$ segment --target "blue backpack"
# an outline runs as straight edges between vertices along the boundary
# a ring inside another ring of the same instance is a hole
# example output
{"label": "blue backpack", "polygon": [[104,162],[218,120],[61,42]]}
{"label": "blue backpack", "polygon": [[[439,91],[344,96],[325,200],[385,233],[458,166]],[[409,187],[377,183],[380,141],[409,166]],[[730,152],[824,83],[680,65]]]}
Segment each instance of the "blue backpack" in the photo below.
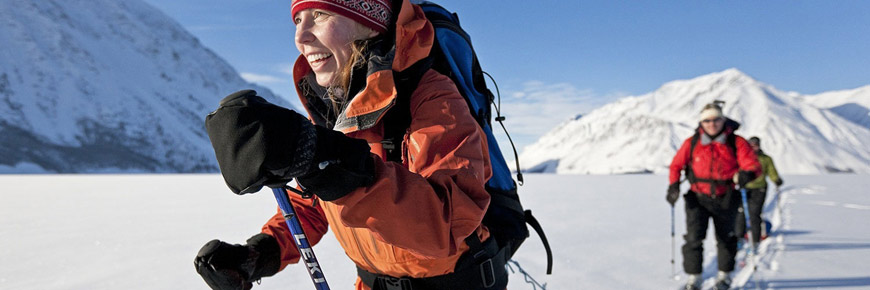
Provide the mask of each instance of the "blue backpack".
{"label": "blue backpack", "polygon": [[[402,72],[394,72],[398,95],[396,103],[386,115],[383,145],[387,152],[387,160],[401,162],[401,142],[410,125],[410,95],[416,87],[423,72],[431,68],[449,77],[456,85],[461,94],[465,99],[471,112],[486,135],[493,175],[486,185],[486,189],[491,195],[491,202],[482,223],[489,228],[498,248],[498,261],[496,266],[503,267],[529,235],[527,224],[533,227],[541,238],[548,256],[547,275],[552,271],[552,254],[547,240],[540,225],[529,210],[524,210],[517,193],[517,184],[514,180],[492,132],[492,109],[495,99],[493,94],[487,87],[484,77],[486,73],[482,71],[472,45],[470,36],[462,29],[457,15],[434,3],[426,1],[419,5],[425,13],[428,20],[433,24],[435,32],[435,43],[428,57]],[[465,240],[472,248],[470,252],[483,251],[481,243],[475,234]],[[496,106],[496,119],[504,129],[503,122],[504,118]],[[522,184],[522,175],[518,169],[517,180]]]}

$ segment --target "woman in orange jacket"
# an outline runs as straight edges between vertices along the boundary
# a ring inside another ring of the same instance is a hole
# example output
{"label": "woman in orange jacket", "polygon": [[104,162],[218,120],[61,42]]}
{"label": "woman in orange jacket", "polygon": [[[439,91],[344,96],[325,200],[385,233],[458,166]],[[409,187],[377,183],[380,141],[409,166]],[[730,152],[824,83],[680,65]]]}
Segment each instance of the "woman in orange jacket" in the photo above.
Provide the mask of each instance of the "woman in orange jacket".
{"label": "woman in orange jacket", "polygon": [[[294,178],[304,192],[314,194],[310,200],[290,193],[292,203],[310,243],[316,244],[330,227],[363,279],[357,279],[356,289],[381,289],[392,280],[416,289],[505,289],[508,274],[497,268],[498,284],[484,288],[478,278],[470,278],[465,274],[480,272],[478,268],[464,270],[462,256],[470,250],[465,238],[476,234],[480,241],[489,239],[489,231],[480,224],[491,199],[484,186],[492,174],[484,134],[470,113],[465,100],[449,78],[430,69],[422,70],[413,65],[427,56],[433,44],[434,30],[420,8],[408,1],[368,0],[345,1],[331,0],[293,0],[292,13],[296,26],[295,43],[301,53],[293,68],[297,92],[308,114],[306,118],[293,111],[269,104],[252,91],[242,91],[225,98],[218,109],[207,117],[206,124],[223,176],[234,193],[252,193],[267,185],[283,184]],[[217,240],[207,243],[194,260],[198,271],[212,289],[250,289],[253,282],[276,273],[301,259],[280,210],[244,245],[233,245]],[[402,163],[387,161],[383,144],[385,113],[395,104],[399,87],[410,87],[411,123],[401,143]],[[394,79],[394,75],[412,75],[417,85]]]}

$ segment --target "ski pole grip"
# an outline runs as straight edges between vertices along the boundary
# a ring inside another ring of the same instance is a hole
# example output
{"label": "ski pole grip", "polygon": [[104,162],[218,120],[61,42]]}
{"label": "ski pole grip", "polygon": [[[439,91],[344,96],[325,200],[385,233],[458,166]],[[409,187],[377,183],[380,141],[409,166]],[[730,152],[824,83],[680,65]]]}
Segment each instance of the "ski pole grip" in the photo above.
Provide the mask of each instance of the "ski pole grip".
{"label": "ski pole grip", "polygon": [[302,262],[305,264],[311,278],[317,290],[330,290],[328,284],[314,253],[311,247],[295,212],[291,204],[286,191],[283,187],[276,187],[271,189],[284,216],[285,221],[288,226],[301,257]]}

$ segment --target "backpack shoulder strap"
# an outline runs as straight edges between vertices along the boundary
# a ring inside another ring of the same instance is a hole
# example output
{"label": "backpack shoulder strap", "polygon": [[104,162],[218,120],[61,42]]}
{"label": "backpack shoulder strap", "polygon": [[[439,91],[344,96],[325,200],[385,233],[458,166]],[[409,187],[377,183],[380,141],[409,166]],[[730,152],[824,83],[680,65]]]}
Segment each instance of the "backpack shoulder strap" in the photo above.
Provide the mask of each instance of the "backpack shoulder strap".
{"label": "backpack shoulder strap", "polygon": [[738,156],[737,152],[736,141],[736,136],[737,135],[732,132],[727,136],[726,140],[726,144],[732,151],[736,160]]}
{"label": "backpack shoulder strap", "polygon": [[693,155],[693,153],[694,149],[700,138],[700,134],[697,132],[695,132],[692,137],[690,144],[689,158],[690,160]]}
{"label": "backpack shoulder strap", "polygon": [[685,174],[687,179],[691,184],[696,182],[696,177],[695,179],[693,168],[692,170],[693,153],[697,143],[700,138],[700,134],[696,130],[691,138],[690,145],[689,154],[685,168]]}
{"label": "backpack shoulder strap", "polygon": [[432,65],[432,57],[427,57],[401,72],[393,72],[393,74],[396,90],[396,98],[393,105],[385,115],[383,121],[383,139],[381,142],[386,154],[386,161],[402,162],[402,143],[411,123],[410,100],[413,93],[416,89],[422,77],[429,69]]}

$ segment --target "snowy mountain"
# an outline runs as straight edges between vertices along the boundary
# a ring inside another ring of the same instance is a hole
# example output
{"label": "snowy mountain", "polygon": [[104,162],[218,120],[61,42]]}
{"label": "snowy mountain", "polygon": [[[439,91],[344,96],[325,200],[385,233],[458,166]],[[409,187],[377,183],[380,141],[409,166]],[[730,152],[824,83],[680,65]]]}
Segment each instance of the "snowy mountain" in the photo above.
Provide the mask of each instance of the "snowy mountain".
{"label": "snowy mountain", "polygon": [[222,97],[240,89],[252,88],[271,101],[287,107],[287,102],[274,96],[268,89],[247,83],[229,64],[208,49],[176,22],[153,7],[139,0],[0,0],[0,72],[0,173],[29,172],[215,172],[218,168],[203,125],[205,115],[216,107]]}
{"label": "snowy mountain", "polygon": [[788,174],[806,174],[836,172],[851,172],[870,173],[870,108],[870,86],[852,90],[805,96],[792,92],[784,92],[750,77],[734,68],[688,80],[671,81],[649,94],[624,98],[561,124],[544,135],[535,143],[525,148],[519,158],[526,171],[586,174],[665,173],[676,151],[685,139],[690,137],[697,125],[699,112],[704,105],[715,100],[725,101],[724,114],[742,124],[737,133],[745,137],[758,136],[762,139],[762,149],[772,156],[779,171]]}
{"label": "snowy mountain", "polygon": [[855,89],[840,91],[828,92],[804,97],[805,101],[817,107],[828,109],[842,117],[866,128],[870,128],[870,98],[870,85]]}

